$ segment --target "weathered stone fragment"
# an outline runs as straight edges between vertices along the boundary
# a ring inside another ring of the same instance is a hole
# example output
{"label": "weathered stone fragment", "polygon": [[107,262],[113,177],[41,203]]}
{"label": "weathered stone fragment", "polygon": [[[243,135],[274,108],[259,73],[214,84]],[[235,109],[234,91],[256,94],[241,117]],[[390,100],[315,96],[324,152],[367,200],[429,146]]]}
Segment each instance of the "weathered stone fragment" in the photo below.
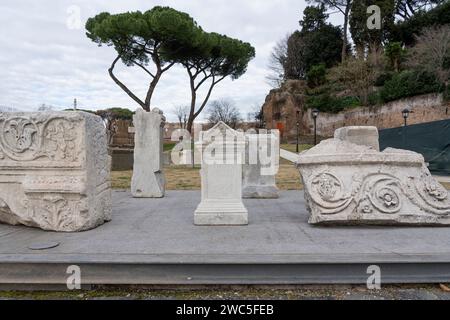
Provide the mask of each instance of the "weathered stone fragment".
{"label": "weathered stone fragment", "polygon": [[20,224],[40,228],[46,230],[71,232],[89,230],[111,219],[110,158],[108,154],[105,128],[100,117],[85,112],[39,112],[35,113],[0,113],[0,222],[16,225]]}
{"label": "weathered stone fragment", "polygon": [[135,136],[134,161],[133,173],[131,187],[133,197],[138,198],[162,198],[165,194],[165,177],[163,171],[164,160],[163,155],[163,129],[165,122],[165,118],[161,110],[155,108],[150,112],[146,112],[139,108],[134,116]]}
{"label": "weathered stone fragment", "polygon": [[324,141],[317,146],[300,154],[297,164],[301,174],[305,190],[305,198],[311,214],[310,223],[315,224],[367,224],[390,225],[400,224],[411,225],[450,225],[450,196],[446,189],[434,179],[425,165],[423,156],[414,152],[389,148],[380,153],[369,146],[359,145],[340,139],[330,139]]}

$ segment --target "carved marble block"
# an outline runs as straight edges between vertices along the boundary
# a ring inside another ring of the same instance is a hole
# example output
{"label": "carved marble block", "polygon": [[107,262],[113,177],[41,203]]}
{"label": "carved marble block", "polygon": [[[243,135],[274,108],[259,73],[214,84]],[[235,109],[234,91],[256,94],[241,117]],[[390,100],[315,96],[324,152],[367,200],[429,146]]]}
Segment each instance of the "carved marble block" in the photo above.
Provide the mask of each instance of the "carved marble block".
{"label": "carved marble block", "polygon": [[146,112],[142,109],[138,109],[133,119],[135,131],[134,165],[131,186],[131,191],[134,198],[162,198],[165,194],[165,177],[163,171],[164,162],[163,153],[163,128],[165,124],[165,118],[162,111],[155,108],[150,112]]}
{"label": "carved marble block", "polygon": [[308,208],[311,213],[310,224],[353,224],[357,225],[366,224],[389,225],[450,225],[450,196],[446,189],[434,179],[425,165],[423,156],[417,153],[409,151],[389,148],[380,153],[371,146],[359,145],[340,139],[328,139],[317,146],[300,154],[297,164],[304,183],[304,193]]}
{"label": "carved marble block", "polygon": [[221,226],[234,225],[248,225],[248,213],[242,201],[242,167],[245,148],[245,139],[243,134],[232,129],[222,122],[220,122],[208,131],[201,133],[200,139],[196,146],[202,153],[202,166],[201,173],[202,199],[194,214],[194,223],[197,225],[217,225]]}
{"label": "carved marble block", "polygon": [[274,134],[246,134],[246,161],[243,167],[243,198],[246,199],[252,198],[259,199],[275,199],[279,197],[278,189],[276,185],[275,176],[279,166],[279,148],[278,137]]}
{"label": "carved marble block", "polygon": [[73,232],[91,229],[111,219],[110,157],[107,150],[107,141],[105,127],[100,117],[84,112],[37,112],[35,113],[0,113],[0,222],[15,225],[20,224],[52,231]]}
{"label": "carved marble block", "polygon": [[335,131],[334,138],[350,142],[359,145],[364,145],[369,146],[376,150],[376,151],[380,151],[379,140],[379,136],[378,129],[373,126],[351,126],[345,127],[340,128]]}

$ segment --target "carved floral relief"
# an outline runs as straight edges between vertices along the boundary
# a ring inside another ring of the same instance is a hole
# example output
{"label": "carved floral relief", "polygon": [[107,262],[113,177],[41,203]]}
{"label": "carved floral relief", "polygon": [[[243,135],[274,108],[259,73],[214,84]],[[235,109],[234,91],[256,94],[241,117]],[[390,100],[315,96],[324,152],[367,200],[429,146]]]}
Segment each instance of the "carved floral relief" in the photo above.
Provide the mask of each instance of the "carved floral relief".
{"label": "carved floral relief", "polygon": [[[448,201],[448,192],[430,176],[425,173],[419,179],[415,179],[416,183],[416,188],[409,187],[397,178],[390,174],[377,172],[372,174],[368,174],[355,182],[352,186],[348,185],[344,185],[337,175],[329,171],[325,171],[318,174],[312,178],[307,179],[307,189],[311,200],[321,208],[320,213],[326,215],[337,214],[345,210],[353,202],[356,209],[360,214],[366,214],[379,213],[388,215],[395,214],[400,212],[404,201],[408,199],[426,211],[436,214],[450,214],[450,201]],[[343,196],[343,192],[348,188],[351,195],[347,197]]]}
{"label": "carved floral relief", "polygon": [[80,151],[80,145],[81,139],[78,135],[77,125],[81,124],[81,118],[72,118],[52,117],[44,114],[31,116],[15,116],[7,117],[3,113],[0,117],[0,160],[8,159],[18,161],[50,160],[53,161],[63,160],[76,161]]}

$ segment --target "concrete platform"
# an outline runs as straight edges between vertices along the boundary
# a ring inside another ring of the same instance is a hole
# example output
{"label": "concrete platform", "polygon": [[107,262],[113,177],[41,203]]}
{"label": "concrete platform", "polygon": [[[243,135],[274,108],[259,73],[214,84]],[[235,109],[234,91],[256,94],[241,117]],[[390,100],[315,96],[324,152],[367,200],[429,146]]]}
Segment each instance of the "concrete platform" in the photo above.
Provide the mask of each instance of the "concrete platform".
{"label": "concrete platform", "polygon": [[[83,285],[102,284],[279,284],[358,283],[367,283],[367,267],[374,264],[381,267],[382,283],[417,283],[450,282],[450,228],[374,227],[315,227],[307,224],[308,214],[305,208],[302,191],[282,191],[279,199],[267,200],[244,200],[249,213],[250,226],[236,227],[197,227],[193,225],[193,213],[200,200],[200,191],[172,191],[163,199],[132,199],[129,192],[115,191],[113,197],[114,204],[113,221],[91,231],[70,234],[47,232],[31,228],[0,225],[0,284],[65,284],[68,276],[66,272],[68,266],[77,265],[81,267]],[[59,241],[59,247],[41,251],[34,251],[27,248],[33,244]]]}

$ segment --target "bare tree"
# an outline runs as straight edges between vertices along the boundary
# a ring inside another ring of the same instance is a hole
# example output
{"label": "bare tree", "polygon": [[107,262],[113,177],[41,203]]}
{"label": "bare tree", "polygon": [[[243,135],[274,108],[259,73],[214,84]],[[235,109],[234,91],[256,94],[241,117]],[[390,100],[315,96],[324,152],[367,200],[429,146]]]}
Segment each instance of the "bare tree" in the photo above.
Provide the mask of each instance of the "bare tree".
{"label": "bare tree", "polygon": [[225,123],[234,129],[236,129],[237,126],[242,120],[241,114],[231,99],[221,99],[212,102],[209,106],[208,111],[208,123],[215,124],[221,121]]}
{"label": "bare tree", "polygon": [[115,133],[116,134],[117,130],[117,126],[115,121],[116,119],[115,115],[113,111],[106,109],[108,110],[99,110],[95,113],[102,118],[104,125],[106,129],[107,138],[108,146],[112,144]]}
{"label": "bare tree", "polygon": [[256,124],[259,128],[262,124],[263,118],[263,111],[261,105],[257,103],[254,103],[252,107],[250,112],[247,113],[247,120],[248,122]]}
{"label": "bare tree", "polygon": [[278,41],[273,49],[271,54],[269,60],[268,68],[270,69],[270,74],[266,76],[267,82],[272,86],[276,88],[281,86],[282,83],[285,79],[285,65],[288,55],[288,41],[291,35],[287,33],[282,39]]}
{"label": "bare tree", "polygon": [[305,60],[303,54],[305,50],[306,44],[299,31],[295,31],[289,38],[287,42],[287,57],[284,64],[284,68],[285,72],[284,77],[287,79],[304,79],[306,75],[306,69],[304,61]]}
{"label": "bare tree", "polygon": [[[374,57],[369,57],[368,59],[356,58],[349,58],[339,65],[331,69],[328,76],[331,81],[340,83],[355,93],[360,100],[362,104],[366,105],[368,101],[368,95],[372,92],[375,81],[379,73],[379,68],[376,62],[381,59]],[[378,52],[373,54],[379,54]]]}
{"label": "bare tree", "polygon": [[447,64],[450,59],[450,25],[442,25],[444,26],[432,27],[423,29],[421,35],[416,36],[416,44],[410,51],[410,55],[408,60],[408,64],[413,67],[435,74],[439,81],[447,86],[448,84],[450,73],[450,69]]}
{"label": "bare tree", "polygon": [[190,111],[190,107],[188,106],[178,105],[180,106],[177,106],[172,109],[172,113],[176,116],[181,129],[186,129],[189,115]]}

